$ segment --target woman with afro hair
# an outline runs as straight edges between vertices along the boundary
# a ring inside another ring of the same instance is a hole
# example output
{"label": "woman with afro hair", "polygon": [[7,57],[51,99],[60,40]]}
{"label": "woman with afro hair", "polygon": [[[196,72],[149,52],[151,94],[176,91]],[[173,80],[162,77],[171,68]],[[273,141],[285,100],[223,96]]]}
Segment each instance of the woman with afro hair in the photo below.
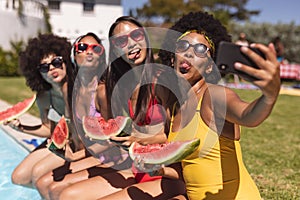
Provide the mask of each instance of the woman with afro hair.
{"label": "woman with afro hair", "polygon": [[152,168],[151,174],[160,175],[164,177],[163,179],[131,186],[119,192],[101,199],[117,199],[121,197],[125,199],[132,199],[139,192],[154,197],[167,196],[172,190],[171,178],[181,178],[185,181],[187,196],[181,195],[176,198],[193,200],[206,199],[261,199],[258,189],[243,163],[240,144],[241,126],[255,127],[262,123],[270,114],[276,101],[280,89],[279,64],[276,59],[275,49],[273,43],[266,46],[262,44],[252,44],[252,47],[256,47],[265,54],[266,59],[261,57],[247,47],[242,47],[241,51],[248,56],[261,68],[257,69],[236,62],[234,67],[256,78],[252,83],[261,89],[262,95],[249,103],[241,100],[235,92],[228,88],[217,84],[221,76],[214,63],[217,53],[219,42],[232,40],[223,25],[211,15],[205,12],[195,12],[183,16],[171,27],[168,33],[159,53],[162,64],[173,67],[179,76],[185,78],[192,87],[186,94],[184,104],[175,103],[172,108],[170,131],[168,141],[187,140],[200,138],[200,146],[190,155],[181,162],[181,170],[169,167],[145,165],[142,158],[134,163],[141,170],[148,171]]}
{"label": "woman with afro hair", "polygon": [[[73,68],[70,57],[71,45],[67,38],[61,37],[51,34],[39,34],[37,37],[29,39],[26,49],[20,53],[19,60],[19,66],[26,80],[26,84],[30,87],[32,91],[36,92],[36,100],[40,114],[41,124],[34,126],[25,125],[20,122],[20,120],[16,119],[5,123],[16,129],[24,133],[41,137],[49,138],[54,129],[56,124],[63,114],[67,119],[69,116],[69,110],[68,101],[72,96],[72,84],[67,83],[74,81],[76,72]],[[46,146],[47,139],[26,157],[15,169],[12,174],[12,182],[15,184],[21,185],[29,187],[33,187],[37,179],[42,175],[63,164],[65,160],[50,152]]]}

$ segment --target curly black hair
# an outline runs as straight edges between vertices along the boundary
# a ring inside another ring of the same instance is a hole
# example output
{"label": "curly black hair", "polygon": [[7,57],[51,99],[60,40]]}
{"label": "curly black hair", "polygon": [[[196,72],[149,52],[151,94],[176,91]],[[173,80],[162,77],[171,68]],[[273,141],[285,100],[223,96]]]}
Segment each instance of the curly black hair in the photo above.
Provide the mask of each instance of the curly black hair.
{"label": "curly black hair", "polygon": [[37,67],[42,59],[49,55],[54,54],[58,56],[62,56],[66,65],[67,75],[69,70],[72,70],[72,64],[70,59],[71,45],[67,38],[58,36],[52,34],[46,33],[48,34],[39,34],[36,38],[29,38],[27,46],[24,51],[21,52],[19,56],[19,65],[20,69],[26,80],[26,84],[30,87],[32,91],[41,92],[41,91],[50,90],[52,86],[47,82],[43,79]]}
{"label": "curly black hair", "polygon": [[225,27],[216,19],[212,15],[205,12],[190,12],[189,14],[185,15],[178,20],[170,29],[167,34],[166,39],[162,45],[162,49],[158,53],[162,63],[168,66],[172,66],[172,59],[174,58],[175,46],[177,40],[179,36],[188,31],[195,30],[198,32],[204,32],[207,37],[213,42],[216,50],[212,54],[212,58],[215,60],[217,53],[218,46],[221,41],[231,41],[231,37],[228,33]]}

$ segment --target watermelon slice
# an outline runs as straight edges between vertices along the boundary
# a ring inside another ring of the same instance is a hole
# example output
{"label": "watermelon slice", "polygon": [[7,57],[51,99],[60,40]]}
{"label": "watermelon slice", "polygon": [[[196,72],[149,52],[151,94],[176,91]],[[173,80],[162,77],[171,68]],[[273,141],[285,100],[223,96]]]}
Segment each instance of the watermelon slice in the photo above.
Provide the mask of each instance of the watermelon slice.
{"label": "watermelon slice", "polygon": [[178,162],[184,159],[196,150],[200,144],[200,139],[192,139],[194,140],[180,141],[170,142],[159,144],[154,144],[142,145],[138,143],[134,142],[130,147],[129,150],[129,154],[132,160],[135,160],[135,158],[142,158],[143,162],[146,164],[162,164],[167,165]]}
{"label": "watermelon slice", "polygon": [[25,101],[19,102],[11,107],[5,110],[0,112],[0,124],[1,124],[5,121],[9,121],[13,119],[17,118],[23,114],[28,110],[29,110],[34,103],[36,99],[36,95],[35,94],[30,98],[23,100]]}
{"label": "watermelon slice", "polygon": [[131,119],[128,117],[122,116],[118,116],[114,119],[110,119],[107,121],[102,117],[101,117],[84,116],[82,120],[83,124],[83,129],[87,136],[91,139],[102,140],[106,140],[110,138],[112,136],[116,136],[123,132],[122,131],[128,127],[131,127]]}
{"label": "watermelon slice", "polygon": [[51,151],[61,149],[63,149],[67,142],[69,135],[69,131],[67,123],[64,116],[62,116],[60,120],[54,129],[53,134],[52,132],[51,138],[47,145],[47,146]]}

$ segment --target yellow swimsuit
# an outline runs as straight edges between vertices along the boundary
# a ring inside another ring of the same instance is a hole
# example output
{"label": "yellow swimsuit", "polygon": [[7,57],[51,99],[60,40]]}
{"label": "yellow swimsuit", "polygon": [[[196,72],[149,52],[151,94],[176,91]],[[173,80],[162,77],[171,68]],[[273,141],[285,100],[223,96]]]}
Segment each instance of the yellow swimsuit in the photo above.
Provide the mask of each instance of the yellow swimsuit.
{"label": "yellow swimsuit", "polygon": [[210,200],[230,200],[235,199],[252,200],[261,199],[259,192],[243,163],[240,145],[239,141],[230,139],[222,136],[219,137],[216,132],[209,128],[202,119],[200,115],[200,110],[202,99],[201,98],[197,107],[197,111],[189,124],[178,132],[172,132],[172,122],[169,137],[169,141],[197,138],[200,138],[200,146],[194,153],[184,160],[182,161],[183,173],[184,179],[186,183],[187,193],[190,200],[198,200],[203,199]]}

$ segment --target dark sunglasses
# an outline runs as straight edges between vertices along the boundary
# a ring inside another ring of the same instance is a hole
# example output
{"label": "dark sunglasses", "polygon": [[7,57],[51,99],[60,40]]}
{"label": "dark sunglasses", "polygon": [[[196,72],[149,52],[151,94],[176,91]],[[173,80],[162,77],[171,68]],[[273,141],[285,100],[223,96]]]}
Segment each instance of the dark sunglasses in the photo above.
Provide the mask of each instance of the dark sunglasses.
{"label": "dark sunglasses", "polygon": [[145,37],[144,31],[140,28],[139,28],[137,29],[136,29],[127,34],[121,36],[115,37],[111,39],[113,45],[114,45],[120,48],[124,48],[128,43],[128,39],[129,37],[135,41],[136,42],[143,40]]}
{"label": "dark sunglasses", "polygon": [[79,53],[86,51],[89,49],[91,49],[94,53],[98,55],[102,55],[104,51],[104,47],[102,45],[98,44],[92,44],[80,43],[76,43],[75,46],[75,51]]}
{"label": "dark sunglasses", "polygon": [[61,68],[62,70],[63,59],[60,55],[59,57],[55,57],[50,63],[43,63],[38,65],[38,67],[39,71],[43,73],[47,73],[49,71],[50,65],[54,66],[56,68]]}
{"label": "dark sunglasses", "polygon": [[194,44],[190,44],[188,41],[184,40],[178,40],[176,44],[176,53],[181,53],[186,51],[191,47],[193,47],[195,55],[199,57],[205,57],[210,49],[205,45],[201,43]]}

